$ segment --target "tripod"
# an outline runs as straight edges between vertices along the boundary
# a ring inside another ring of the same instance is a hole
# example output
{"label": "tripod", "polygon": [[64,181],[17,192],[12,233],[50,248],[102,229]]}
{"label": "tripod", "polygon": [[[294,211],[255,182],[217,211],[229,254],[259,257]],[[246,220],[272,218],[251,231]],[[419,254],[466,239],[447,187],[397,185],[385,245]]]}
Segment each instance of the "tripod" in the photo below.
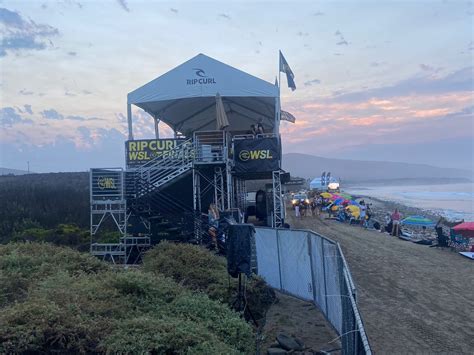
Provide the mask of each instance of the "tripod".
{"label": "tripod", "polygon": [[245,319],[251,319],[255,326],[258,327],[258,324],[252,312],[247,303],[246,296],[246,277],[245,273],[238,273],[238,290],[237,297],[232,304],[232,307],[235,311],[243,313]]}

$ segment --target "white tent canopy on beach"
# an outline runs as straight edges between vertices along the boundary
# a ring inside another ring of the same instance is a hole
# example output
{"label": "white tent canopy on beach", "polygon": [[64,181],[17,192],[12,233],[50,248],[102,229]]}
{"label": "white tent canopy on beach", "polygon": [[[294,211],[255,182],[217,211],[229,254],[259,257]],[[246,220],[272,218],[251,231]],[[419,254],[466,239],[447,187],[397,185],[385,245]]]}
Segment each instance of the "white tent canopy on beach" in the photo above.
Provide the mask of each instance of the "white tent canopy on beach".
{"label": "white tent canopy on beach", "polygon": [[228,130],[244,132],[250,130],[250,125],[261,122],[266,132],[278,132],[280,106],[278,86],[253,76],[207,56],[203,54],[199,54],[186,62],[128,94],[127,106],[128,110],[129,139],[133,139],[131,104],[140,107],[154,118],[167,124],[176,132],[188,135],[195,131],[212,130],[216,129],[216,93],[220,93],[229,122]]}

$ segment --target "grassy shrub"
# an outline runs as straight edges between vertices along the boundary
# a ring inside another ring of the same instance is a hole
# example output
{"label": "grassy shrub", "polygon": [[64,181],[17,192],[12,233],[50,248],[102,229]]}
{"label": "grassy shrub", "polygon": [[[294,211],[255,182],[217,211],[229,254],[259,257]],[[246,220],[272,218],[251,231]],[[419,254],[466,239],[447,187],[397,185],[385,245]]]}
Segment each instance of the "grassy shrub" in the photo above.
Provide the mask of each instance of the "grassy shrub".
{"label": "grassy shrub", "polygon": [[6,245],[0,245],[0,308],[7,303],[24,299],[27,295],[30,288],[34,287],[37,283],[60,271],[73,275],[88,273],[96,274],[109,269],[108,265],[89,255],[76,252],[68,248],[54,246],[50,244],[38,243],[11,243]]}
{"label": "grassy shrub", "polygon": [[[227,271],[226,260],[209,252],[207,249],[198,246],[187,244],[175,244],[167,242],[163,242],[145,254],[143,266],[145,270],[157,274],[162,274],[172,278],[176,281],[191,289],[201,291],[205,293],[212,299],[219,300],[228,304],[232,303],[237,291],[237,281],[231,278],[230,281]],[[247,298],[248,304],[254,316],[258,319],[263,317],[266,311],[274,301],[275,295],[272,289],[268,287],[262,279],[257,276],[253,276],[249,281],[247,288]]]}
{"label": "grassy shrub", "polygon": [[199,353],[204,354],[253,353],[254,338],[251,327],[225,305],[210,299],[204,294],[193,292],[169,278],[137,270],[114,270],[103,263],[74,251],[48,245],[28,243],[0,246],[0,271],[4,280],[12,284],[11,278],[20,275],[25,281],[27,292],[21,299],[5,304],[0,310],[0,353],[29,353],[56,352],[63,353]]}

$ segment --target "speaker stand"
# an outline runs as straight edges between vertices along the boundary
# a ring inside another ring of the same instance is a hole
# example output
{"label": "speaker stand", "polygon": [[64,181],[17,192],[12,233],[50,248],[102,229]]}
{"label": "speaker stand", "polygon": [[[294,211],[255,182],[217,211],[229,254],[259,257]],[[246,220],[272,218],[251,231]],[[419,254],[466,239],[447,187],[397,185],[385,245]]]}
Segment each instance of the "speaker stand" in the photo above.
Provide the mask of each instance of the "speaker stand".
{"label": "speaker stand", "polygon": [[247,319],[251,319],[255,326],[258,327],[258,324],[249,306],[247,305],[245,297],[245,279],[246,275],[243,273],[239,273],[238,278],[238,289],[237,298],[233,301],[232,307],[235,311],[239,312],[243,312],[244,318]]}

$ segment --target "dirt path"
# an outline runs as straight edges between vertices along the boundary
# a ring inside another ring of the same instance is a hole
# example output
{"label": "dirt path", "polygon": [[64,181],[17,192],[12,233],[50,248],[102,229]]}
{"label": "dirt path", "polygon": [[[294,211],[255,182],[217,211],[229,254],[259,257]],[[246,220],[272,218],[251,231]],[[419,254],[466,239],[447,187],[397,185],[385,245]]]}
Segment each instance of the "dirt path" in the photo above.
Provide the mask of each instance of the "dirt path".
{"label": "dirt path", "polygon": [[[313,351],[325,350],[340,349],[341,345],[339,340],[333,340],[337,338],[336,332],[329,325],[320,311],[310,302],[303,301],[276,291],[277,301],[269,310],[266,317],[266,322],[263,331],[264,338],[261,347],[261,354],[266,354],[271,344],[275,343],[276,336],[280,333],[284,333],[288,335],[297,337],[303,341],[307,350],[315,350]],[[340,354],[340,351],[336,351],[331,354]]]}
{"label": "dirt path", "polygon": [[419,245],[373,231],[317,217],[307,217],[297,221],[290,217],[289,222],[292,228],[310,229],[339,242],[349,264],[358,292],[358,302],[371,345],[375,353],[380,354],[432,353],[473,354],[474,344],[474,262],[451,251]]}

